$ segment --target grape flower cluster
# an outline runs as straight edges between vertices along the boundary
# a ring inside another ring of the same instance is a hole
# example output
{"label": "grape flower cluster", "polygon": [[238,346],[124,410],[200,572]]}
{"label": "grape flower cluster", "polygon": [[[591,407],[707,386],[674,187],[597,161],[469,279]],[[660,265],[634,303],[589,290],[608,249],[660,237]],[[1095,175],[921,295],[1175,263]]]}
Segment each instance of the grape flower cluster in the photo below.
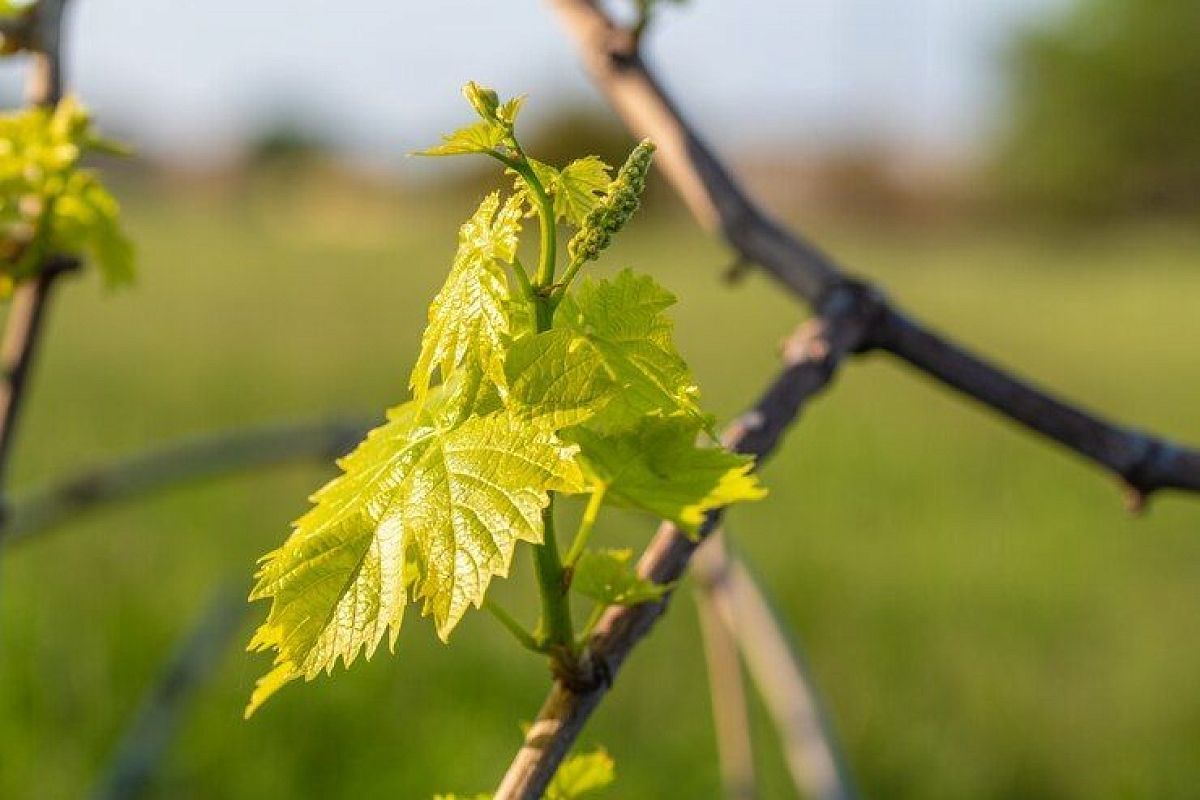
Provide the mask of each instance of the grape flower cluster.
{"label": "grape flower cluster", "polygon": [[619,232],[638,209],[641,196],[645,188],[646,177],[656,148],[651,140],[645,139],[636,146],[618,172],[616,177],[609,186],[605,199],[588,214],[583,225],[569,243],[569,253],[573,262],[584,262],[598,259],[600,254],[610,243],[613,235]]}

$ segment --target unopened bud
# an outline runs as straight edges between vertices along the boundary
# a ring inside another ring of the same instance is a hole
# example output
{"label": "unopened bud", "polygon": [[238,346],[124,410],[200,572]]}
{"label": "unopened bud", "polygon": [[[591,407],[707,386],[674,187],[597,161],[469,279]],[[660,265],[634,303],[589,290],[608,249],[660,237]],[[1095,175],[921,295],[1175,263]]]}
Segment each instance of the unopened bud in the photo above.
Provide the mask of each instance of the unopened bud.
{"label": "unopened bud", "polygon": [[464,96],[474,109],[483,119],[493,122],[497,122],[497,113],[499,106],[499,99],[497,94],[494,90],[481,86],[472,80],[464,86],[462,91]]}

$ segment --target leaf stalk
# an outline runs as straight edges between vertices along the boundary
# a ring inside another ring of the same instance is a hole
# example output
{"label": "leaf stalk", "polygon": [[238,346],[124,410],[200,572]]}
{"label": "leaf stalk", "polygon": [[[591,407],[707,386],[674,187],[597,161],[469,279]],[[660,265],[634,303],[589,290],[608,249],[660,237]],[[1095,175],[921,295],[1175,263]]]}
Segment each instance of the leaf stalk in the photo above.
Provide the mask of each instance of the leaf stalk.
{"label": "leaf stalk", "polygon": [[590,496],[577,532],[564,562],[567,569],[573,569],[578,560],[584,553],[605,497],[606,487],[601,483]]}
{"label": "leaf stalk", "polygon": [[484,607],[523,647],[536,653],[543,654],[547,652],[534,634],[528,631],[505,609],[493,600],[489,599],[484,602]]}

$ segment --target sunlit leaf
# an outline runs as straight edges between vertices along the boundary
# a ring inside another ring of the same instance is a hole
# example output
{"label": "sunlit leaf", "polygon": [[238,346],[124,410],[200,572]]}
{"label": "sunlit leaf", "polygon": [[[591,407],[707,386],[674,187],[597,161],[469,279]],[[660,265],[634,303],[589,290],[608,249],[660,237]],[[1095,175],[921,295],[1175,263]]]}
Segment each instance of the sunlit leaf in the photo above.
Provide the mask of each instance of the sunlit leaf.
{"label": "sunlit leaf", "polygon": [[[596,791],[606,788],[615,780],[614,760],[601,748],[591,753],[571,756],[564,760],[544,794],[544,800],[580,800],[594,795]],[[447,794],[436,795],[432,800],[491,800],[493,795],[484,793],[470,796]]]}
{"label": "sunlit leaf", "polygon": [[441,144],[417,152],[416,155],[429,156],[446,156],[470,154],[484,154],[494,151],[501,145],[508,134],[502,126],[482,120],[443,136]]}
{"label": "sunlit leaf", "polygon": [[[577,227],[582,225],[588,214],[599,205],[610,183],[610,173],[612,168],[597,156],[587,156],[571,162],[560,170],[550,165],[531,159],[530,164],[537,178],[552,199],[556,217]],[[517,186],[518,192],[525,192],[523,181],[518,180]]]}
{"label": "sunlit leaf", "polygon": [[263,558],[252,599],[271,599],[269,616],[252,640],[251,649],[276,649],[275,667],[254,692],[247,714],[288,681],[331,671],[340,658],[348,667],[362,651],[369,658],[387,633],[393,646],[409,599],[423,599],[425,613],[433,616],[439,635],[444,641],[469,606],[481,604],[492,577],[507,575],[516,541],[541,542],[543,531],[541,513],[550,490],[578,492],[582,483],[572,447],[562,444],[548,425],[500,410],[486,416],[466,416],[454,406],[449,392],[433,392],[423,404],[413,401],[397,408],[353,453],[338,462],[344,473],[314,495],[314,507],[295,524],[295,530],[282,547]]}
{"label": "sunlit leaf", "polygon": [[428,312],[429,323],[423,336],[421,352],[410,379],[410,384],[418,396],[427,390],[436,372],[440,371],[443,381],[472,354],[487,374],[502,380],[496,361],[510,332],[509,312],[510,300],[506,266],[514,259],[521,225],[521,212],[517,201],[512,198],[501,207],[499,193],[492,193],[482,203],[471,219],[460,228],[458,251],[446,282],[433,301]]}
{"label": "sunlit leaf", "polygon": [[697,403],[698,391],[690,371],[675,347],[672,321],[663,313],[676,299],[648,277],[624,270],[612,280],[588,280],[564,300],[555,317],[555,326],[572,331],[585,341],[600,360],[618,387],[613,399],[590,426],[600,429],[610,429],[632,425],[648,414],[667,415],[680,412],[700,420],[706,419]]}
{"label": "sunlit leaf", "polygon": [[484,154],[501,151],[510,146],[509,139],[513,132],[517,116],[524,102],[523,96],[510,99],[501,103],[495,91],[471,81],[462,88],[464,97],[480,117],[479,121],[443,136],[441,144],[415,153],[424,156],[446,156],[470,154]]}
{"label": "sunlit leaf", "polygon": [[685,417],[664,417],[650,416],[643,419],[633,427],[608,434],[597,433],[584,426],[572,429],[568,436],[580,445],[585,469],[593,480],[605,487],[605,501],[646,511],[676,523],[689,532],[697,531],[709,510],[740,502],[753,501],[766,495],[753,473],[753,459],[716,447],[698,446],[697,441],[700,429],[696,421]]}
{"label": "sunlit leaf", "polygon": [[596,351],[572,331],[560,329],[525,337],[513,343],[507,354],[505,368],[507,385],[513,403],[530,414],[545,417],[557,428],[566,428],[591,417],[612,398],[616,385],[605,369]]}
{"label": "sunlit leaf", "polygon": [[554,199],[556,212],[567,221],[576,226],[582,225],[588,213],[598,205],[604,192],[609,185],[611,167],[596,156],[588,156],[569,163],[558,174],[554,189]]}
{"label": "sunlit leaf", "polygon": [[578,800],[608,786],[614,782],[615,776],[614,762],[604,749],[598,749],[590,753],[571,756],[561,764],[545,795],[545,800]]}

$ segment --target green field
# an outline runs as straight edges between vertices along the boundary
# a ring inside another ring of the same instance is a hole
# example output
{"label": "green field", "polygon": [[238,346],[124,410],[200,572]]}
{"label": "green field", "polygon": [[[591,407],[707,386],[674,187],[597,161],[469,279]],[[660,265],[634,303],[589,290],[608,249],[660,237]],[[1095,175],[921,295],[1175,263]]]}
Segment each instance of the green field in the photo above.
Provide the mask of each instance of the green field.
{"label": "green field", "polygon": [[[773,496],[729,520],[735,541],[768,584],[814,671],[863,795],[876,798],[1195,797],[1200,770],[1200,502],[1163,495],[1144,518],[1128,517],[1109,478],[880,356],[854,363],[808,414],[764,474]],[[413,199],[356,204],[301,184],[284,192],[203,199],[158,190],[127,205],[140,250],[141,280],[132,290],[105,294],[92,276],[63,291],[36,379],[13,470],[19,487],[175,436],[270,420],[380,411],[403,398],[428,299],[440,281],[469,201],[428,205]],[[5,554],[0,592],[0,798],[79,798],[99,775],[144,689],[219,580],[249,581],[255,557],[280,542],[329,466],[303,465],[186,488],[92,515]],[[533,717],[548,683],[544,664],[514,647],[485,614],[468,615],[449,649],[437,643],[429,623],[411,616],[395,655],[282,693],[249,723],[240,718],[247,694],[269,659],[239,650],[264,608],[255,607],[214,681],[198,694],[152,794],[164,798],[427,798],[435,792],[491,789],[520,740],[519,722]],[[1200,239],[1157,229],[1048,240],[972,231],[929,233],[818,226],[815,237],[844,260],[884,282],[911,311],[997,358],[1113,417],[1200,442]],[[679,294],[678,336],[711,405],[726,420],[751,401],[776,370],[777,344],[804,315],[759,275],[731,289],[718,279],[728,254],[662,209],[637,224],[606,263],[646,270]],[[665,622],[629,662],[584,740],[606,745],[617,760],[619,781],[610,797],[716,798],[718,779],[697,624],[686,586]],[[761,709],[755,709],[764,798],[793,797]],[[634,545],[648,540],[653,521],[616,514],[596,535]],[[515,579],[497,587],[509,604],[532,616],[528,555],[520,553]]]}

